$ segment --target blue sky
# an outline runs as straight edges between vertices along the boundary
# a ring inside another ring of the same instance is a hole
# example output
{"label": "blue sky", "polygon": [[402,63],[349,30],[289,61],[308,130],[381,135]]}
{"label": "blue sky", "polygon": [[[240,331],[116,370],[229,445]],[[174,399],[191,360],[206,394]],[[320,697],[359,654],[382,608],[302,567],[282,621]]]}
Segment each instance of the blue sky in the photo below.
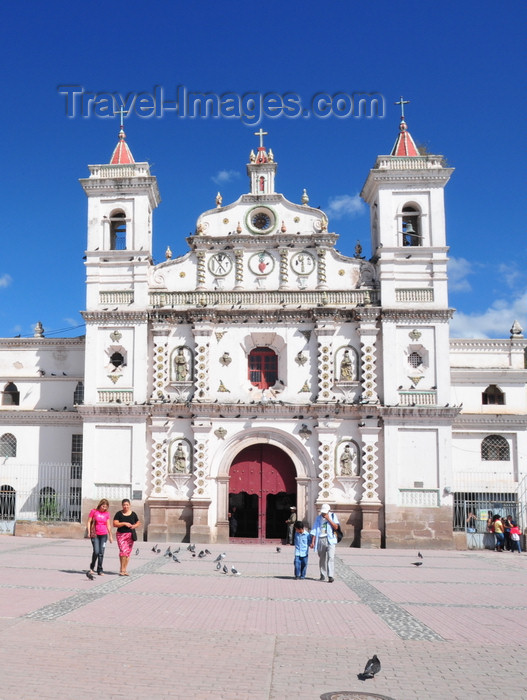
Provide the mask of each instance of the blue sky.
{"label": "blue sky", "polygon": [[2,175],[2,253],[0,260],[0,336],[30,336],[39,319],[49,335],[80,335],[85,296],[83,257],[86,241],[86,199],[77,179],[88,175],[87,164],[108,162],[117,140],[119,119],[89,114],[68,116],[63,85],[92,93],[155,94],[173,101],[179,85],[191,92],[296,95],[306,107],[317,94],[377,93],[384,98],[384,117],[277,115],[249,125],[235,116],[189,118],[168,110],[146,118],[133,109],[125,121],[127,140],[137,161],[149,160],[158,179],[163,200],[154,217],[154,258],[161,263],[168,244],[176,255],[186,252],[186,239],[201,211],[212,207],[218,189],[227,204],[249,189],[245,169],[250,149],[258,146],[254,132],[262,126],[278,163],[277,190],[297,202],[306,187],[312,204],[328,211],[331,230],[339,234],[338,249],[351,255],[358,239],[369,256],[369,214],[357,197],[377,155],[389,153],[397,135],[400,112],[393,102],[405,96],[407,124],[416,142],[445,157],[456,170],[446,190],[447,232],[451,258],[450,305],[458,310],[451,327],[453,336],[506,337],[515,318],[527,329],[527,271],[524,232],[526,93],[524,39],[527,14],[524,4],[506,0],[498,5],[473,1],[341,2],[290,1],[202,3],[156,0],[149,2],[29,2],[5,3],[0,11]]}

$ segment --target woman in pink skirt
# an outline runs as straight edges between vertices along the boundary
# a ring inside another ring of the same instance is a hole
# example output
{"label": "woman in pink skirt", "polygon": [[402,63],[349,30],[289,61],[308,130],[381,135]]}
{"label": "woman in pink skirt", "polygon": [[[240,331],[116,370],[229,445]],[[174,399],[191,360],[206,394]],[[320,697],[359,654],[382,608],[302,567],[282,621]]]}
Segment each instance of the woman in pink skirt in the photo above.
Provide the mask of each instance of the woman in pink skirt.
{"label": "woman in pink skirt", "polygon": [[132,550],[134,541],[132,533],[140,526],[140,522],[136,513],[131,510],[131,502],[127,499],[122,499],[122,510],[116,513],[113,522],[114,527],[118,527],[116,537],[119,550],[120,566],[120,576],[128,576],[127,567]]}

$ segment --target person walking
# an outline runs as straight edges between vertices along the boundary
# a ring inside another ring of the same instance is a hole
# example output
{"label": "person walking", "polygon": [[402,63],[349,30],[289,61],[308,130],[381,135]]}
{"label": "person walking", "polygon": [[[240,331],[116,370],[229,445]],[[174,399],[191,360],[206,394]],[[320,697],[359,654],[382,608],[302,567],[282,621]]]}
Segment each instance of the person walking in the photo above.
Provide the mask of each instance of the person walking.
{"label": "person walking", "polygon": [[330,512],[330,508],[329,504],[322,504],[319,514],[316,519],[311,534],[312,536],[311,547],[317,551],[319,556],[320,580],[323,581],[327,578],[331,584],[334,580],[334,565],[335,547],[337,543],[337,538],[336,531],[339,525],[339,521],[337,515]]}
{"label": "person walking", "polygon": [[291,506],[290,509],[291,512],[289,518],[285,521],[287,526],[286,539],[286,544],[293,545],[294,543],[294,537],[295,523],[297,520],[296,506]]}
{"label": "person walking", "polygon": [[141,524],[137,515],[131,508],[131,502],[127,499],[122,499],[122,510],[115,514],[113,524],[117,529],[116,538],[119,550],[120,568],[119,576],[128,576],[127,568],[134,542],[137,538],[135,531]]}
{"label": "person walking", "polygon": [[87,525],[88,534],[91,539],[93,551],[89,572],[92,576],[95,572],[95,567],[97,564],[97,575],[104,575],[103,568],[103,561],[107,539],[113,543],[112,533],[110,527],[109,503],[107,499],[102,499],[99,503],[96,508],[91,510],[89,514]]}
{"label": "person walking", "polygon": [[312,537],[310,533],[305,530],[303,522],[299,520],[295,522],[295,533],[294,537],[295,553],[294,563],[295,579],[305,579],[307,571],[309,549]]}

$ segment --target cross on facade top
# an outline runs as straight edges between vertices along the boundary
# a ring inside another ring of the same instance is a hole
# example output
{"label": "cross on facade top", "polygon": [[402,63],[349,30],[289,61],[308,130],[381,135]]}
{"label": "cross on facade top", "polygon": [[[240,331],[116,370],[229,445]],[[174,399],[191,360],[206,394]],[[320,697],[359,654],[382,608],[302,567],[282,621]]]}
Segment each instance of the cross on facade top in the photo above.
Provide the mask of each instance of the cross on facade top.
{"label": "cross on facade top", "polygon": [[128,114],[129,110],[125,110],[123,105],[122,103],[120,107],[116,112],[114,109],[114,115],[119,114],[120,114],[120,124],[122,128],[124,125],[124,116]]}
{"label": "cross on facade top", "polygon": [[401,107],[401,117],[404,121],[405,114],[404,116],[404,105],[410,103],[409,99],[405,101],[402,96],[401,96],[399,101],[394,103],[396,105],[400,105]]}
{"label": "cross on facade top", "polygon": [[264,135],[268,135],[268,132],[263,131],[263,130],[261,127],[259,131],[254,133],[254,135],[259,136],[260,140],[260,148],[264,148],[263,143],[263,137]]}

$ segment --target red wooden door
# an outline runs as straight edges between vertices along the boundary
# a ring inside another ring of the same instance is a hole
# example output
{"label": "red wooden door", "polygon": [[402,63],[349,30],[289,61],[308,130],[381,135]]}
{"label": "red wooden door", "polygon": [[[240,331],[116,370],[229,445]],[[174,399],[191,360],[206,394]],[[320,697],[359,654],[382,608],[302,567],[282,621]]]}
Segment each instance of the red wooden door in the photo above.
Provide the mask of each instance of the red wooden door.
{"label": "red wooden door", "polygon": [[262,541],[269,539],[279,539],[285,530],[285,521],[290,513],[290,505],[296,505],[296,471],[291,459],[279,447],[263,444],[258,444],[246,448],[236,456],[230,470],[230,510],[236,507],[237,528],[237,537]]}

